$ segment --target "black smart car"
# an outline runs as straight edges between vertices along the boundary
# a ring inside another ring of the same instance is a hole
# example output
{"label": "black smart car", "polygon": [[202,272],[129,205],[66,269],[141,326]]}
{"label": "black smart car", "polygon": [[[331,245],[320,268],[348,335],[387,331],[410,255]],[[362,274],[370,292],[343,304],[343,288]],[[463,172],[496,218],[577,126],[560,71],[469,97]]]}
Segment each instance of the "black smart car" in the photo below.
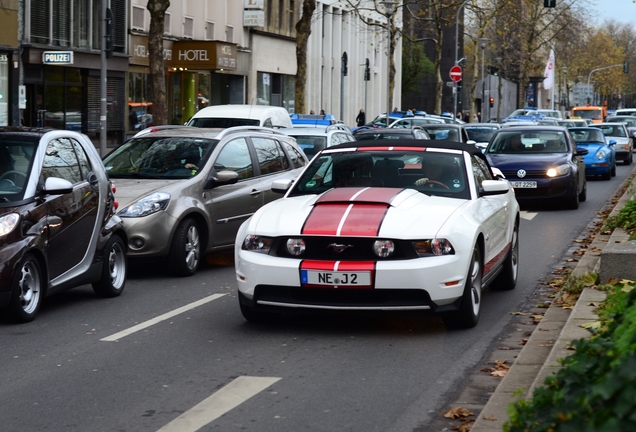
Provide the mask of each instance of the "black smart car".
{"label": "black smart car", "polygon": [[15,322],[27,322],[34,319],[45,296],[90,282],[99,297],[117,297],[124,289],[127,274],[126,235],[120,218],[115,215],[116,204],[112,185],[94,146],[86,136],[74,131],[17,127],[0,127],[0,314],[6,314]]}

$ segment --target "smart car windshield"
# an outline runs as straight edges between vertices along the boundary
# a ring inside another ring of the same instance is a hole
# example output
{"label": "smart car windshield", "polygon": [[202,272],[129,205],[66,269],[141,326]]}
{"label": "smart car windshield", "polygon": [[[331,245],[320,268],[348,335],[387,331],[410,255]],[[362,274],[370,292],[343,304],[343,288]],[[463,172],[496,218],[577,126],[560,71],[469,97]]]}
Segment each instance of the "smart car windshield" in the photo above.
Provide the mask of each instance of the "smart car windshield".
{"label": "smart car windshield", "polygon": [[314,159],[310,165],[296,182],[289,196],[312,194],[319,194],[333,188],[348,187],[386,187],[415,189],[425,194],[465,199],[470,197],[463,154],[459,152],[448,153],[405,149],[401,151],[395,149],[390,151],[370,150],[324,152]]}
{"label": "smart car windshield", "polygon": [[104,159],[104,164],[108,173],[111,178],[161,178],[184,179],[192,177],[199,173],[219,140],[183,137],[160,137],[144,136],[129,141],[114,151]]}
{"label": "smart car windshield", "polygon": [[37,140],[23,137],[16,139],[0,137],[0,203],[13,202],[23,199],[28,176],[33,162]]}

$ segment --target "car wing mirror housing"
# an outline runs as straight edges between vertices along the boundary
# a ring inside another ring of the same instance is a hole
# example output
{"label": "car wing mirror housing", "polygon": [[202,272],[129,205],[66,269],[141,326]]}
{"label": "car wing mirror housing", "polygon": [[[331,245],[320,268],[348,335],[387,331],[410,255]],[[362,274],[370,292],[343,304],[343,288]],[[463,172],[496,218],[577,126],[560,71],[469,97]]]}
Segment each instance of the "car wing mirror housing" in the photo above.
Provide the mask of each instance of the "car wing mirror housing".
{"label": "car wing mirror housing", "polygon": [[576,156],[583,156],[588,154],[589,153],[588,149],[582,148],[578,148],[577,146],[576,151]]}
{"label": "car wing mirror housing", "polygon": [[272,182],[271,189],[274,192],[283,194],[287,192],[290,188],[293,183],[293,179],[280,179]]}
{"label": "car wing mirror housing", "polygon": [[497,195],[504,194],[510,191],[511,187],[510,183],[506,180],[483,180],[480,190],[480,196],[484,196]]}
{"label": "car wing mirror housing", "polygon": [[233,184],[238,182],[239,175],[235,171],[224,170],[223,171],[219,171],[214,174],[207,180],[205,184],[204,189],[211,189],[222,185]]}
{"label": "car wing mirror housing", "polygon": [[614,140],[609,140],[608,145],[611,146],[616,145],[617,142]]}
{"label": "car wing mirror housing", "polygon": [[54,177],[50,177],[46,179],[42,192],[49,195],[59,195],[71,193],[73,190],[73,186],[71,182],[65,179]]}

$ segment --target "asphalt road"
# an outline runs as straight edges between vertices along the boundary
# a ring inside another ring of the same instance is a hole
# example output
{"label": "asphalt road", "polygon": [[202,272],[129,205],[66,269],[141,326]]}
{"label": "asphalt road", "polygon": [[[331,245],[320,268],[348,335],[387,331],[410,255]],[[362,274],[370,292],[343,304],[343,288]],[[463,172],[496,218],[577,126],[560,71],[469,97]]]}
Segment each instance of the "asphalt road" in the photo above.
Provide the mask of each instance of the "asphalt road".
{"label": "asphalt road", "polygon": [[191,278],[167,277],[162,265],[138,267],[133,271],[121,298],[98,300],[87,286],[49,298],[34,323],[15,325],[0,321],[0,430],[13,431],[290,431],[426,431],[439,415],[439,410],[468,382],[467,375],[505,333],[511,331],[511,312],[528,306],[532,293],[616,190],[633,167],[618,166],[618,176],[610,181],[589,180],[588,199],[578,210],[524,209],[520,238],[521,267],[518,288],[510,292],[486,292],[480,325],[470,330],[447,330],[438,318],[288,318],[274,324],[256,325],[245,322],[238,308],[232,263],[225,257],[218,257]]}

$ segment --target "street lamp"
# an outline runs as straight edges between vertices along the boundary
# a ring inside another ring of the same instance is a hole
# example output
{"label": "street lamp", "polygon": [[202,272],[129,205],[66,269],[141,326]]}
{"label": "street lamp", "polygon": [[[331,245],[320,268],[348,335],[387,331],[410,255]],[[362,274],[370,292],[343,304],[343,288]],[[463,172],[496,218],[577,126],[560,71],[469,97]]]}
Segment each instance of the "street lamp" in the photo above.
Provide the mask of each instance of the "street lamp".
{"label": "street lamp", "polygon": [[563,103],[563,107],[564,115],[568,108],[567,103],[568,98],[567,77],[567,68],[568,67],[564,66],[562,67],[563,77],[564,88]]}
{"label": "street lamp", "polygon": [[[459,64],[458,56],[459,34],[459,27],[458,29],[459,21],[459,15],[461,11],[465,5],[469,0],[464,0],[462,4],[458,8],[456,13],[455,28],[455,61],[454,66]],[[455,118],[457,115],[457,82],[453,81],[453,107],[454,105],[453,114]]]}
{"label": "street lamp", "polygon": [[[490,107],[486,105],[485,84],[484,65],[485,51],[486,43],[488,40],[488,38],[479,38],[480,44],[482,51],[482,63],[481,68],[482,90],[482,102],[481,106],[482,110],[481,117],[483,117],[486,112],[485,108]],[[479,121],[483,120],[480,117]]]}
{"label": "street lamp", "polygon": [[390,84],[391,58],[391,46],[392,42],[391,37],[392,16],[394,11],[394,7],[398,2],[394,0],[385,0],[381,2],[385,9],[385,14],[387,18],[388,41],[387,44],[387,101],[386,122],[386,126],[389,127],[390,122],[389,118],[389,114],[391,111]]}

